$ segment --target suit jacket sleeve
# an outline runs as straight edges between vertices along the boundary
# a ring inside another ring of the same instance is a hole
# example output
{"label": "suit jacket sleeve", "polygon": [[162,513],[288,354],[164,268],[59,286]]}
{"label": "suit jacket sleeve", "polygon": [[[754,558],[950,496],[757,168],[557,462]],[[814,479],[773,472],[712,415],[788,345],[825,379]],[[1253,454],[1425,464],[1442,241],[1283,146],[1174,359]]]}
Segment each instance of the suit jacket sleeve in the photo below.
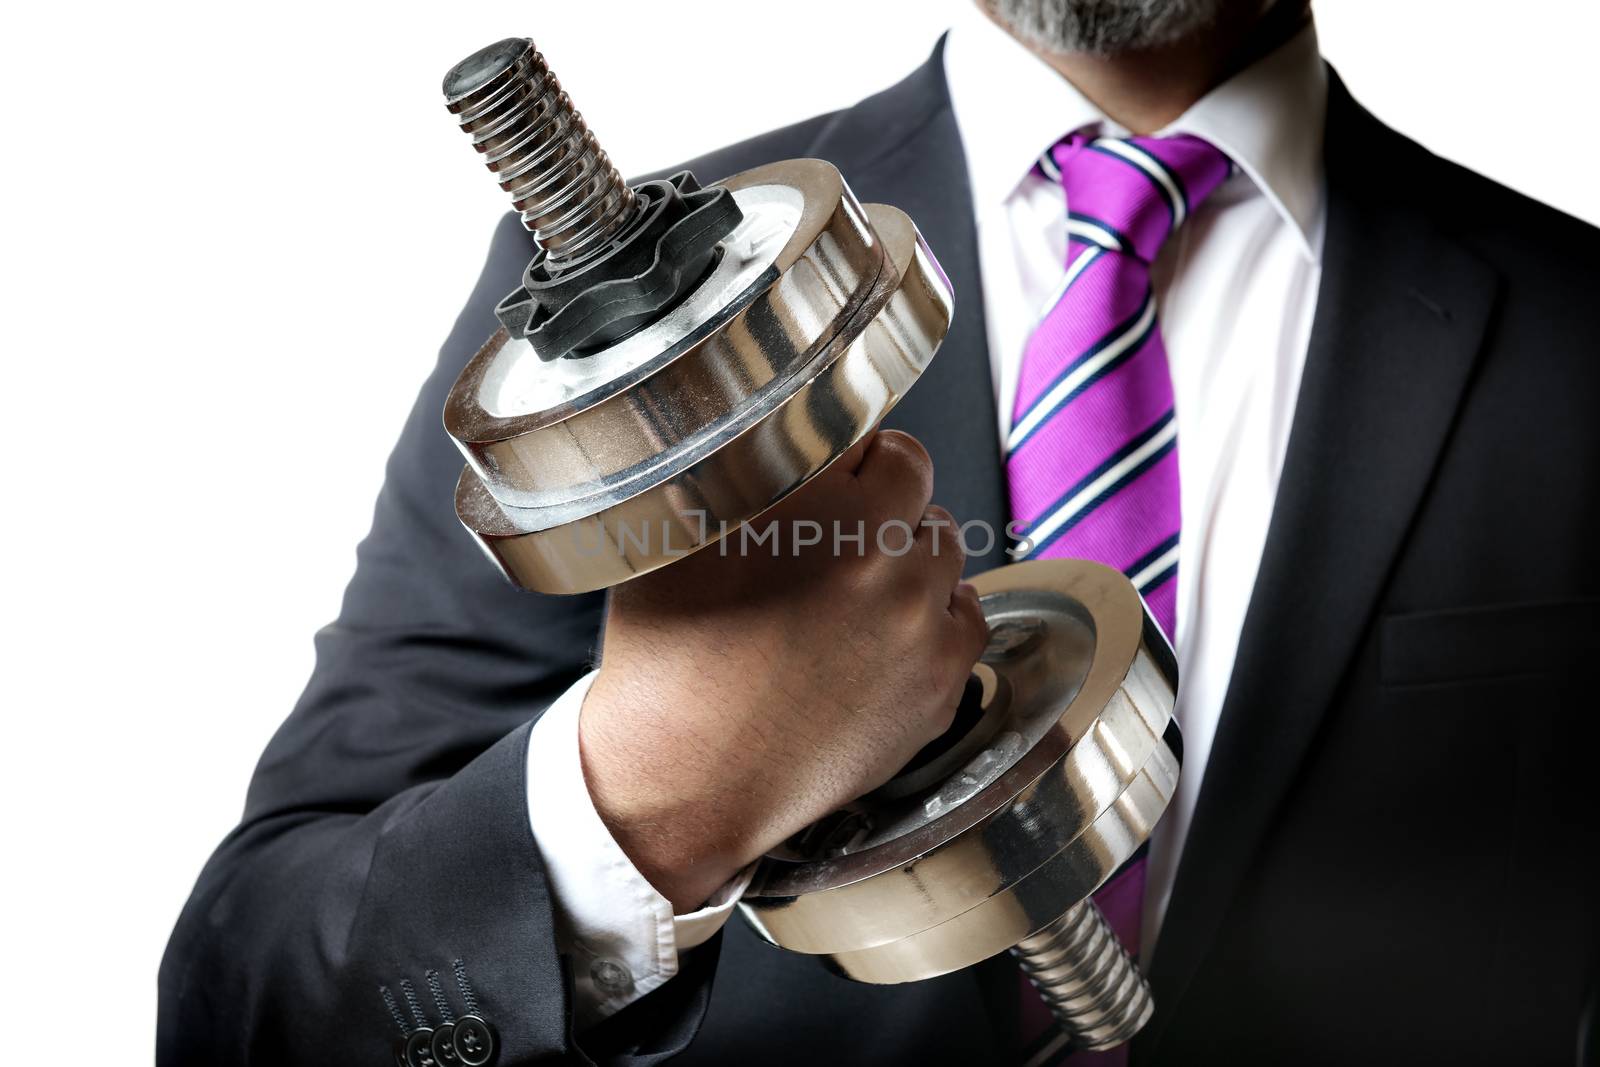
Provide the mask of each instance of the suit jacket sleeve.
{"label": "suit jacket sleeve", "polygon": [[[602,614],[602,597],[554,598],[516,592],[499,577],[455,519],[452,494],[462,461],[440,424],[445,395],[464,363],[495,327],[492,306],[514,285],[532,250],[515,217],[507,216],[495,234],[487,264],[403,430],[337,621],[316,635],[317,664],[304,695],[263,754],[250,787],[243,820],[209,860],[172,936],[160,972],[158,1060],[162,1065],[393,1063],[394,1044],[407,1030],[476,1008],[496,1032],[499,1065],[566,1059],[587,1062],[571,1038],[572,980],[556,947],[551,892],[530,830],[525,757],[531,720],[589,667]],[[706,1008],[715,944],[688,954],[677,978],[612,1019],[585,1051],[603,1063],[653,1063],[683,1048]]]}

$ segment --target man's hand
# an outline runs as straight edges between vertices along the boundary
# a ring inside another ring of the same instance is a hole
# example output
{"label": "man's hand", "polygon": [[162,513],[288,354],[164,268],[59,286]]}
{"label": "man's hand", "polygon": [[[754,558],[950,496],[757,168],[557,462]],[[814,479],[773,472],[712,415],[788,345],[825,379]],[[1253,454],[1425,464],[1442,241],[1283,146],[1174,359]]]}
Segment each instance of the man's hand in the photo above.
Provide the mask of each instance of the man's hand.
{"label": "man's hand", "polygon": [[[987,631],[974,589],[959,582],[964,561],[949,513],[930,505],[933,466],[924,448],[909,435],[887,430],[870,437],[756,523],[780,522],[778,550],[732,535],[725,555],[715,546],[615,589],[607,618],[601,667],[582,709],[580,732],[583,769],[598,812],[630,859],[679,912],[692,910],[748,862],[815,820],[881,784],[951,723],[970,669],[985,646]],[[794,552],[793,524],[806,519],[821,525],[821,543]],[[835,555],[834,522],[847,537],[864,530],[863,542],[845,541]],[[909,551],[896,555],[907,542],[906,526],[916,534]]]}

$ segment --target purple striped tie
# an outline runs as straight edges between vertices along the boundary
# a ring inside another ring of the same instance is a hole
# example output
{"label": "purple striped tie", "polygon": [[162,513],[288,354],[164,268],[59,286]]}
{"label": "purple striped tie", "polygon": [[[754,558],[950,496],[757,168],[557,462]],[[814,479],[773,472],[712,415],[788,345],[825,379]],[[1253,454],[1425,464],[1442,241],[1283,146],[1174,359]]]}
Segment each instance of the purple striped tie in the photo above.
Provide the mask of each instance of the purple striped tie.
{"label": "purple striped tie", "polygon": [[[1007,470],[1012,518],[1022,524],[1030,558],[1083,558],[1119,568],[1133,580],[1167,635],[1173,634],[1180,520],[1179,475],[1173,393],[1165,349],[1158,329],[1149,266],[1166,238],[1230,173],[1231,163],[1219,150],[1194,136],[1097,138],[1074,133],[1041,157],[1039,167],[1065,189],[1068,209],[1066,270],[1058,295],[1025,347],[1007,446]],[[1130,953],[1138,953],[1146,865],[1142,853],[1102,887],[1094,899]],[[1029,1063],[1050,1063],[1063,1040],[1040,1027],[1042,1002],[1032,994],[1024,1001],[1024,1037],[1032,1036]],[[1126,1063],[1126,1047],[1109,1053],[1073,1055],[1072,1065]]]}

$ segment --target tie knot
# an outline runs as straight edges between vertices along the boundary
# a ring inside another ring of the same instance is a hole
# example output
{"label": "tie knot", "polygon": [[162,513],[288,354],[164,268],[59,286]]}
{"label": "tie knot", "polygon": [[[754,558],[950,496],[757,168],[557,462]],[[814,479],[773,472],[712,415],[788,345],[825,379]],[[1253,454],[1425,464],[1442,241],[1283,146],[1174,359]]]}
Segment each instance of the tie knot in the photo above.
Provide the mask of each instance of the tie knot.
{"label": "tie knot", "polygon": [[[1055,145],[1040,158],[1039,165],[1046,175],[1059,181],[1067,195],[1069,241],[1130,253],[1148,263],[1153,260],[1166,238],[1230,173],[1231,163],[1221,151],[1202,139],[1188,134],[1160,137],[1107,138],[1073,134]],[[1069,262],[1076,252],[1069,249]]]}

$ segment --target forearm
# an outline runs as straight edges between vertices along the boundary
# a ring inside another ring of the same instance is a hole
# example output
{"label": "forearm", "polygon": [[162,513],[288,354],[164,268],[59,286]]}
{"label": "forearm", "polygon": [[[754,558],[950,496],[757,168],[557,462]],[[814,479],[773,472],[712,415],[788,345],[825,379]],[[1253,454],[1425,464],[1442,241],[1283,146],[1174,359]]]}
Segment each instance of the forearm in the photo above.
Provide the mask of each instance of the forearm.
{"label": "forearm", "polygon": [[[590,679],[585,676],[531,727],[514,730],[448,779],[416,784],[365,812],[342,810],[346,802],[265,804],[222,845],[206,868],[170,944],[161,975],[160,1063],[357,1063],[422,1026],[435,1027],[472,1009],[494,1027],[506,1064],[550,1057],[634,1064],[683,1048],[698,1027],[715,965],[715,938],[743,884],[737,881],[693,914],[677,915],[607,835],[585,791],[577,750],[577,716]],[[351,774],[331,766],[325,796]]]}
{"label": "forearm", "polygon": [[[472,352],[495,328],[493,304],[514,286],[531,252],[525,232],[511,216],[501,223],[481,276],[412,411],[395,452],[338,621],[317,635],[317,667],[299,704],[268,747],[252,780],[244,821],[208,862],[173,935],[161,968],[159,1054],[161,1064],[337,1064],[389,1062],[400,1029],[416,1026],[403,983],[408,983],[425,1018],[440,1018],[427,978],[435,970],[452,1014],[466,1007],[454,980],[454,960],[462,960],[478,1006],[500,1033],[500,1065],[575,1054],[567,1027],[572,987],[557,949],[553,897],[528,819],[526,775],[527,724],[580,675],[593,655],[603,605],[599,597],[547,598],[518,594],[487,566],[455,517],[451,494],[462,460],[438,425],[446,391]],[[637,1005],[619,1047],[681,1049],[697,1024],[703,992],[678,979],[672,1005]],[[396,1023],[381,992],[386,986],[402,1018]],[[614,1062],[649,1061],[642,1052]]]}
{"label": "forearm", "polygon": [[512,732],[447,780],[406,790],[365,814],[286,809],[247,823],[232,835],[208,864],[174,934],[161,974],[162,1006],[158,1058],[162,1064],[342,1064],[371,1061],[400,1032],[382,993],[387,988],[409,1029],[413,996],[430,1023],[442,1021],[427,979],[435,971],[455,1015],[467,1009],[453,972],[459,959],[479,1012],[494,1026],[504,1051],[502,1063],[564,1054],[570,1048],[565,1026],[571,988],[556,951],[551,900],[522,806],[526,728]]}

